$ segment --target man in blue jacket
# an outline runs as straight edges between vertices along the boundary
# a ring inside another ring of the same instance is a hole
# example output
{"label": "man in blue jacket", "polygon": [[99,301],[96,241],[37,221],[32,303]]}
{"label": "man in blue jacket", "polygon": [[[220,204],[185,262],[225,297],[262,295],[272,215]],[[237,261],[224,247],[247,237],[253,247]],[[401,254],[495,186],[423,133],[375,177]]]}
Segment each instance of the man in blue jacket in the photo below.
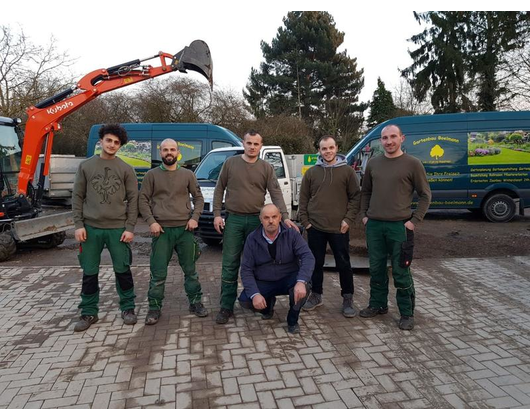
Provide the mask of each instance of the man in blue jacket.
{"label": "man in blue jacket", "polygon": [[244,248],[241,266],[241,277],[244,289],[239,298],[240,303],[243,307],[261,312],[263,319],[272,319],[274,312],[274,307],[276,296],[289,295],[290,309],[287,316],[288,332],[293,333],[300,333],[298,321],[300,311],[306,300],[310,289],[310,280],[314,268],[315,260],[307,244],[298,232],[288,228],[282,223],[280,210],[273,204],[268,204],[263,207],[260,214],[261,225],[248,236]]}

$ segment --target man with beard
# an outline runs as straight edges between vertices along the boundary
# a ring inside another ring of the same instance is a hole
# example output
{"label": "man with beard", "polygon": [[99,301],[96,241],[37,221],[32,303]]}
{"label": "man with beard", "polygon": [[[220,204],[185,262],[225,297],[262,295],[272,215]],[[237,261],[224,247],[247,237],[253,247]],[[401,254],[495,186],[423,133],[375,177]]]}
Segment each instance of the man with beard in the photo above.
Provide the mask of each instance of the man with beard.
{"label": "man with beard", "polygon": [[[198,245],[192,231],[197,228],[199,217],[203,209],[204,201],[199,185],[193,172],[181,167],[177,164],[180,153],[177,142],[172,139],[165,139],[160,146],[160,153],[163,163],[158,167],[147,172],[143,180],[140,192],[139,205],[140,212],[150,227],[150,232],[153,237],[150,261],[151,274],[148,295],[149,310],[145,320],[146,325],[156,324],[160,318],[168,266],[174,251],[177,253],[179,262],[184,274],[184,286],[189,302],[189,311],[199,317],[204,317],[209,314],[201,302],[202,294],[195,263],[199,253]],[[190,203],[190,193],[193,198],[193,212]]]}
{"label": "man with beard", "polygon": [[307,229],[309,246],[316,260],[315,267],[312,277],[313,291],[303,309],[308,311],[313,310],[322,304],[323,282],[323,266],[328,242],[333,252],[340,279],[341,293],[343,298],[342,313],[344,317],[353,317],[357,315],[357,311],[353,305],[354,282],[349,252],[349,228],[354,222],[358,212],[360,197],[360,189],[355,171],[347,165],[345,157],[337,154],[338,150],[336,142],[332,136],[326,135],[319,140],[319,155],[316,165],[308,170],[305,174],[302,181],[299,204],[299,214],[302,225]]}
{"label": "man with beard", "polygon": [[82,332],[98,321],[99,299],[100,292],[98,276],[102,250],[107,247],[111,257],[116,279],[116,289],[120,299],[119,303],[122,318],[127,326],[136,324],[134,283],[130,268],[132,257],[130,245],[134,238],[134,229],[138,214],[138,190],[137,179],[134,169],[116,156],[120,148],[128,142],[128,136],[126,130],[118,124],[107,124],[100,127],[99,134],[102,149],[100,155],[96,155],[82,162],[77,171],[72,196],[72,206],[75,225],[75,238],[80,244],[78,257],[83,273],[80,308],[81,312],[80,320],[74,325],[74,331]]}

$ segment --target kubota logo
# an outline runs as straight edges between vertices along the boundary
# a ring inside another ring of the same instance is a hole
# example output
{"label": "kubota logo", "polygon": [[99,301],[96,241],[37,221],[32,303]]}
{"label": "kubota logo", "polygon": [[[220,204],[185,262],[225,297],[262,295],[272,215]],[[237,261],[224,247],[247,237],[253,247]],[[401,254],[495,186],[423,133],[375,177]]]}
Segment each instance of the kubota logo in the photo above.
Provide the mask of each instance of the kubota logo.
{"label": "kubota logo", "polygon": [[74,106],[74,103],[70,101],[71,102],[65,102],[61,104],[56,105],[55,107],[47,110],[47,113],[52,115],[62,111],[69,108],[70,107]]}

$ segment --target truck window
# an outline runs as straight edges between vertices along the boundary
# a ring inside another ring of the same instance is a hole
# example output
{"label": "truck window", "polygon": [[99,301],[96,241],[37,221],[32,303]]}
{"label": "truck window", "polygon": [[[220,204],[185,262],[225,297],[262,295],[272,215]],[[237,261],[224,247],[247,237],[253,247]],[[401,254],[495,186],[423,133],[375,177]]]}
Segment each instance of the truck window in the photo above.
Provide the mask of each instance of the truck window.
{"label": "truck window", "polygon": [[224,163],[228,158],[233,156],[237,154],[241,154],[244,152],[241,150],[229,150],[222,152],[217,152],[208,154],[201,162],[197,168],[195,174],[198,180],[204,179],[216,181],[218,178],[221,170]]}
{"label": "truck window", "polygon": [[382,146],[379,138],[374,139],[367,143],[355,157],[352,165],[356,171],[360,170],[363,172],[369,159],[373,158],[372,157],[380,155],[384,153],[384,150]]}
{"label": "truck window", "polygon": [[275,171],[276,176],[278,179],[283,178],[285,178],[285,170],[281,153],[277,152],[269,152],[265,154],[265,158],[264,159],[272,165]]}
{"label": "truck window", "polygon": [[233,143],[222,141],[217,140],[213,140],[212,143],[211,149],[213,150],[214,149],[226,147],[233,147],[234,145]]}

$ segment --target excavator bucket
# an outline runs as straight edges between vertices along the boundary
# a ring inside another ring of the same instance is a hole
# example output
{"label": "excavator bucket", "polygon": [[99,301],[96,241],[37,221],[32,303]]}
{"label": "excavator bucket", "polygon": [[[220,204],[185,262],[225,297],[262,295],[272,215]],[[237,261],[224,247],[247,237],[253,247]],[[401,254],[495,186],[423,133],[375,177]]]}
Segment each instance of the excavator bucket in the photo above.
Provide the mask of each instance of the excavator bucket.
{"label": "excavator bucket", "polygon": [[190,70],[198,72],[208,79],[211,88],[213,88],[213,64],[209,47],[204,41],[199,40],[195,40],[188,46],[173,56],[172,67],[176,70],[186,73],[186,70]]}

